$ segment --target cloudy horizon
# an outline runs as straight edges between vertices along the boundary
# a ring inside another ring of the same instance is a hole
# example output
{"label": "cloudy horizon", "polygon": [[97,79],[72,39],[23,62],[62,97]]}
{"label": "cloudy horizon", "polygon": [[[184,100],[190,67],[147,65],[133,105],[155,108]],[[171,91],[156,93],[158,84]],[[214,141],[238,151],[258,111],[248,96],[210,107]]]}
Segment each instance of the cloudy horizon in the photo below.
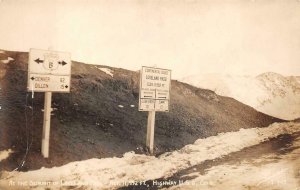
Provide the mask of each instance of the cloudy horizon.
{"label": "cloudy horizon", "polygon": [[179,79],[191,75],[206,73],[219,73],[256,75],[265,72],[275,72],[285,75],[300,75],[300,37],[300,2],[296,0],[280,1],[256,1],[252,0],[214,1],[203,0],[199,1],[186,0],[168,1],[145,1],[129,0],[125,1],[67,0],[55,1],[45,0],[41,1],[31,0],[26,1],[16,0],[2,0],[0,4],[0,22],[1,26],[0,35],[1,49],[17,51],[27,51],[31,48],[48,49],[71,52],[73,60],[79,61],[91,64],[98,64],[134,70],[140,69],[142,65],[172,69],[172,78]]}

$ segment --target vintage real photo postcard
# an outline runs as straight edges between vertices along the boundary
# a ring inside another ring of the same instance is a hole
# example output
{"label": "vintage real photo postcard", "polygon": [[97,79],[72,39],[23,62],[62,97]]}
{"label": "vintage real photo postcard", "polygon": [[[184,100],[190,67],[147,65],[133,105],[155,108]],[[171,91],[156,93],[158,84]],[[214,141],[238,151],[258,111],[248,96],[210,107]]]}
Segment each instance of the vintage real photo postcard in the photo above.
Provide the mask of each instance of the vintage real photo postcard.
{"label": "vintage real photo postcard", "polygon": [[0,190],[149,190],[290,190],[300,190],[300,0],[0,0]]}

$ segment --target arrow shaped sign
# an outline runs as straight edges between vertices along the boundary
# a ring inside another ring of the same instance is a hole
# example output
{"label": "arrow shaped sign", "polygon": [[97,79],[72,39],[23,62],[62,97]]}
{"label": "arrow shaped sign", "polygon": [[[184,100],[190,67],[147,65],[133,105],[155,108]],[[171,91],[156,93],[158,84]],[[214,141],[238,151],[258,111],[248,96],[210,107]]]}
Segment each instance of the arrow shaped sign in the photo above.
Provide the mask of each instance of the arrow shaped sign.
{"label": "arrow shaped sign", "polygon": [[166,97],[158,97],[161,98],[166,99]]}
{"label": "arrow shaped sign", "polygon": [[39,63],[43,63],[45,61],[41,60],[40,59],[39,57],[38,59],[34,60],[35,62],[39,64]]}
{"label": "arrow shaped sign", "polygon": [[67,64],[65,61],[61,61],[57,63],[61,65],[63,66]]}
{"label": "arrow shaped sign", "polygon": [[28,70],[27,87],[28,91],[41,92],[54,92],[69,93],[71,88],[71,66],[72,62],[70,53],[66,52],[51,51],[47,50],[34,49],[30,49],[29,57]]}

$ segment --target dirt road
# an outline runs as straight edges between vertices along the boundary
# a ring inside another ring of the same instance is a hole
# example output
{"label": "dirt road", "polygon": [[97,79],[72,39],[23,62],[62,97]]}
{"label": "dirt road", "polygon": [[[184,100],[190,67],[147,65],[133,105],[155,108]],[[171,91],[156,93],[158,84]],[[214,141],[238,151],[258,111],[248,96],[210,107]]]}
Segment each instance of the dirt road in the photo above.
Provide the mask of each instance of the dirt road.
{"label": "dirt road", "polygon": [[[267,188],[272,189],[285,189],[298,190],[300,187],[300,132],[291,135],[287,134],[281,135],[270,140],[254,146],[246,148],[240,151],[232,153],[223,157],[212,160],[208,160],[202,163],[180,171],[176,173],[171,177],[152,180],[147,181],[145,185],[139,186],[133,186],[123,187],[119,189],[160,189],[164,188],[177,189],[218,189],[223,186],[238,189],[252,189],[254,190]],[[275,169],[265,168],[263,167],[279,163],[284,162],[285,164],[278,164]],[[257,178],[251,180],[250,176],[255,170]],[[287,185],[292,180],[294,185],[291,187]],[[251,181],[251,185],[249,185],[248,181]],[[249,176],[247,174],[249,170]]]}

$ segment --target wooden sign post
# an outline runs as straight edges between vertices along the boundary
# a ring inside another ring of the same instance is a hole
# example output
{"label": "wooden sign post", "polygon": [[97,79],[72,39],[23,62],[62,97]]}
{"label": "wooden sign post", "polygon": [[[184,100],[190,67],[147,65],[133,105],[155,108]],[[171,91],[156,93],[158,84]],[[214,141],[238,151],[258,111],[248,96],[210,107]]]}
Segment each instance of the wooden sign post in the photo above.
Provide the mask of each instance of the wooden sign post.
{"label": "wooden sign post", "polygon": [[51,113],[52,107],[51,109],[52,92],[45,92],[44,105],[44,112],[43,129],[42,142],[42,146],[41,150],[42,154],[45,158],[48,158],[49,154],[49,147],[50,133],[50,129]]}
{"label": "wooden sign post", "polygon": [[153,154],[154,144],[155,117],[156,111],[167,112],[169,111],[170,95],[171,70],[157,68],[149,67],[142,67],[140,74],[140,82],[139,105],[139,111],[148,111],[147,134],[146,143],[147,149],[148,147],[150,153]]}
{"label": "wooden sign post", "polygon": [[71,64],[71,58],[70,53],[46,50],[30,49],[29,57],[27,87],[27,91],[38,92],[45,92],[44,109],[43,131],[42,138],[42,143],[41,150],[42,154],[45,158],[49,158],[50,127],[51,115],[52,108],[51,107],[52,92],[66,93],[70,93]]}
{"label": "wooden sign post", "polygon": [[149,111],[148,114],[147,130],[147,134],[146,145],[148,148],[151,154],[153,153],[154,143],[154,136],[155,120],[155,111]]}

